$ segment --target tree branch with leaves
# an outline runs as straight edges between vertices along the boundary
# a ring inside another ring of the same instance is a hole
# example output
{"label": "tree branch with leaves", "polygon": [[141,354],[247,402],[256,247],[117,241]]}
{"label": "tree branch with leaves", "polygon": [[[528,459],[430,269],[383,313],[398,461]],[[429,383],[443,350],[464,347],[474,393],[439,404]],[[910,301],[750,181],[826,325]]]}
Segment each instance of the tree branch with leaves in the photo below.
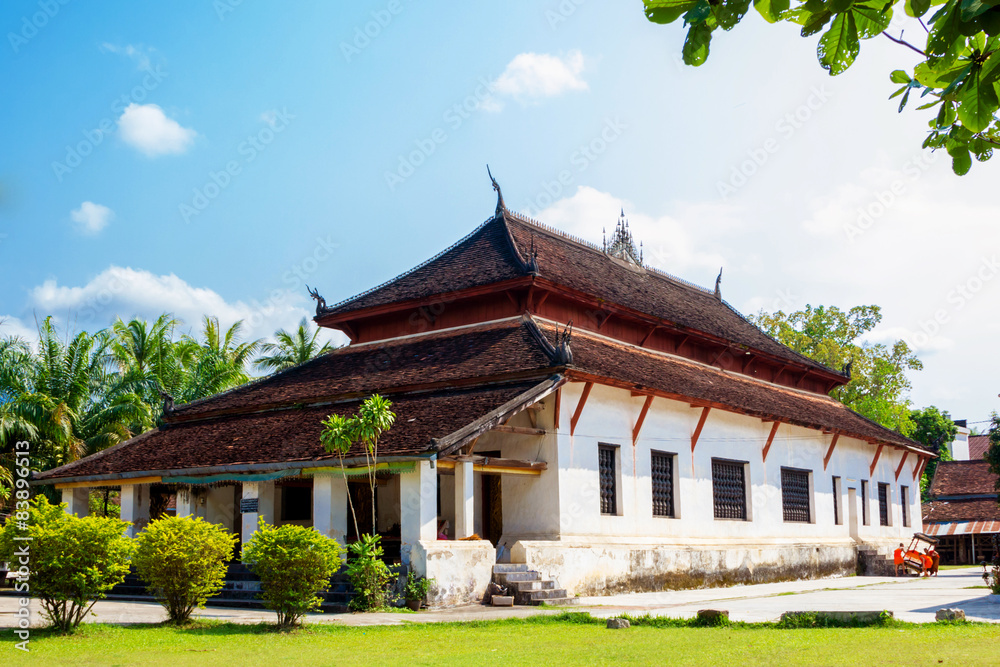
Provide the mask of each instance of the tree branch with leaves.
{"label": "tree branch with leaves", "polygon": [[[1000,145],[1000,127],[996,116],[1000,102],[1000,3],[992,0],[800,0],[753,0],[754,9],[769,23],[787,22],[799,25],[802,38],[821,33],[816,51],[820,65],[832,75],[844,73],[860,54],[861,42],[881,35],[922,58],[910,71],[899,69],[890,73],[891,82],[902,85],[889,98],[900,96],[899,112],[903,111],[913,91],[928,99],[917,110],[937,109],[922,147],[946,150],[951,157],[954,172],[962,176],[970,170],[973,157],[983,163],[992,157],[994,146]],[[749,11],[751,0],[643,0],[647,20],[665,25],[682,19],[688,31],[682,50],[684,63],[695,66],[705,63],[716,30],[731,31]],[[916,19],[926,34],[923,48],[887,31],[898,4],[909,17]],[[924,21],[933,6],[936,10]]]}

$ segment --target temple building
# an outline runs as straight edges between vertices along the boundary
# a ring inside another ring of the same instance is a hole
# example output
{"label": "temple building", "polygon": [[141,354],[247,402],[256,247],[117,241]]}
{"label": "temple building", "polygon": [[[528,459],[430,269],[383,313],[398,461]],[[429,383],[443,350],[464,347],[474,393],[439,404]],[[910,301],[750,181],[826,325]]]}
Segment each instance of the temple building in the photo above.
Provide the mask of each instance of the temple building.
{"label": "temple building", "polygon": [[[889,549],[921,528],[919,475],[932,454],[920,445],[857,414],[828,395],[850,377],[794,352],[763,333],[723,300],[720,285],[706,290],[645,265],[623,214],[612,235],[599,247],[508,211],[499,195],[495,213],[474,231],[436,256],[380,286],[329,307],[316,291],[318,325],[345,332],[351,344],[306,363],[210,398],[169,408],[160,427],[107,450],[36,476],[37,482],[60,487],[71,512],[86,513],[88,489],[121,488],[122,516],[138,531],[173,495],[178,513],[206,517],[249,539],[260,515],[269,522],[306,524],[342,542],[355,537],[348,510],[349,493],[363,530],[374,518],[390,552],[435,582],[430,601],[441,606],[480,600],[497,562],[524,564],[552,583],[533,597],[554,599],[591,594],[781,580],[855,572],[860,548]],[[352,413],[373,392],[391,399],[397,419],[380,442],[377,497],[371,502],[361,450],[348,454],[346,484],[337,459],[320,445],[321,422],[327,415]],[[448,520],[447,541],[437,535],[441,520]]]}

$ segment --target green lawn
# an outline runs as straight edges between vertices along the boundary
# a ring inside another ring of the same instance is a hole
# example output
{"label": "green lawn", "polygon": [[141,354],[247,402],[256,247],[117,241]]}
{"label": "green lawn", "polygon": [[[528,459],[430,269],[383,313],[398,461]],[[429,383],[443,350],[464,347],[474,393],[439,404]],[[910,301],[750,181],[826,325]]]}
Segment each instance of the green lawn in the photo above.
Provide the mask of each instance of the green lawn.
{"label": "green lawn", "polygon": [[640,624],[626,630],[609,630],[582,614],[490,622],[359,627],[319,625],[282,634],[261,626],[204,623],[185,629],[157,626],[84,625],[74,636],[61,637],[35,631],[30,654],[19,653],[5,640],[3,664],[82,665],[226,665],[295,664],[300,665],[347,664],[382,664],[403,665],[481,663],[512,665],[612,664],[799,665],[916,665],[959,664],[964,666],[996,664],[1000,626],[981,624],[939,624],[917,625],[894,623],[884,627],[780,629],[773,626],[685,627],[656,627]]}

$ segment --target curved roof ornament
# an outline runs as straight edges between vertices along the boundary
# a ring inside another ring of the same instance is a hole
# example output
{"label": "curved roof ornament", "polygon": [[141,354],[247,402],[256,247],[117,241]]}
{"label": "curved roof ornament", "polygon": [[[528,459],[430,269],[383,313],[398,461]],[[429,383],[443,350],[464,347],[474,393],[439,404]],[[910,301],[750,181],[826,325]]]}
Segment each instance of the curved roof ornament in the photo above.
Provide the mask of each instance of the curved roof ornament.
{"label": "curved roof ornament", "polygon": [[722,300],[721,289],[721,284],[723,268],[720,266],[720,271],[717,277],[715,285],[715,295],[717,299]]}
{"label": "curved roof ornament", "polygon": [[493,189],[497,192],[498,199],[495,213],[495,217],[500,215],[507,210],[503,198],[500,186],[490,171],[488,164],[487,163],[487,168],[492,184]]}

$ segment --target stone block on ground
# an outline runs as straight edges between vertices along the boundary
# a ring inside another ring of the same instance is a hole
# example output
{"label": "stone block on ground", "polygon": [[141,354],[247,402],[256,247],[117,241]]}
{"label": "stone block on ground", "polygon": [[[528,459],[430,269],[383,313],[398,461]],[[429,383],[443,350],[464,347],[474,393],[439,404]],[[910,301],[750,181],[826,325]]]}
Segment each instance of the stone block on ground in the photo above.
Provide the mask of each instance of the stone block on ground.
{"label": "stone block on ground", "polygon": [[697,611],[697,618],[701,621],[711,624],[714,624],[729,620],[729,614],[728,610],[707,609]]}
{"label": "stone block on ground", "polygon": [[935,615],[936,621],[950,621],[965,620],[965,614],[964,610],[951,608],[944,608],[938,610]]}
{"label": "stone block on ground", "polygon": [[491,600],[492,606],[499,607],[509,607],[513,606],[514,600],[514,596],[493,595]]}
{"label": "stone block on ground", "polygon": [[626,629],[630,627],[630,623],[627,619],[619,618],[611,618],[607,620],[606,628],[611,629]]}

